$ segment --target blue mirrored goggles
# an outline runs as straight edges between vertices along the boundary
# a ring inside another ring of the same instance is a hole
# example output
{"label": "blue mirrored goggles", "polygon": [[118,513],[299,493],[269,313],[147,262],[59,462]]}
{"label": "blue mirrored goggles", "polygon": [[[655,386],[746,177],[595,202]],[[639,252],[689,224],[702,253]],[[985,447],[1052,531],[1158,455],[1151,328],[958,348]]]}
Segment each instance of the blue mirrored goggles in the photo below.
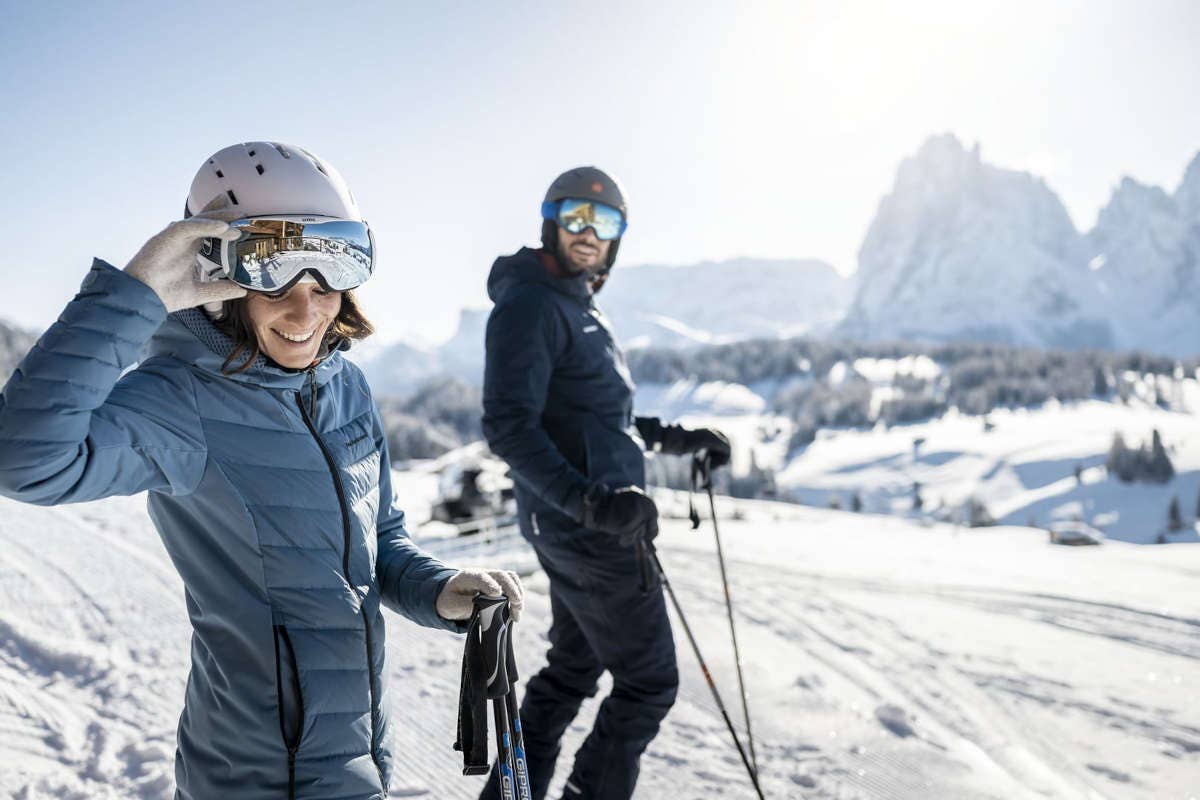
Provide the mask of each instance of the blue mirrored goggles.
{"label": "blue mirrored goggles", "polygon": [[628,226],[620,210],[608,205],[591,200],[567,198],[559,201],[542,203],[541,211],[543,219],[555,221],[559,226],[573,234],[578,234],[591,227],[598,239],[604,241],[613,240],[622,236]]}

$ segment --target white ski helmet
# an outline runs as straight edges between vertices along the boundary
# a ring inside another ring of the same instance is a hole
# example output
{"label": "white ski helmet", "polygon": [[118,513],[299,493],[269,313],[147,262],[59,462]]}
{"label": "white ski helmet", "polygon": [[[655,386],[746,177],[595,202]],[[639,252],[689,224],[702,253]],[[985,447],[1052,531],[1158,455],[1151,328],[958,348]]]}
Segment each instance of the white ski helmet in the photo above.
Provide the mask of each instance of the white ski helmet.
{"label": "white ski helmet", "polygon": [[203,164],[193,180],[186,203],[185,216],[199,214],[216,201],[218,205],[246,217],[272,215],[309,214],[358,221],[362,219],[350,189],[335,168],[312,153],[294,145],[260,141],[233,145],[220,150]]}
{"label": "white ski helmet", "polygon": [[[185,205],[184,218],[210,210],[235,211],[241,217],[277,215],[311,215],[358,221],[363,221],[356,202],[346,182],[334,167],[309,151],[294,145],[275,142],[258,141],[238,144],[224,148],[206,160],[193,179]],[[197,255],[197,270],[200,281],[215,281],[222,277],[221,265],[208,257],[217,242],[209,240]],[[205,303],[204,308],[214,319],[222,319],[225,313],[225,303]],[[314,280],[307,274],[302,280]]]}

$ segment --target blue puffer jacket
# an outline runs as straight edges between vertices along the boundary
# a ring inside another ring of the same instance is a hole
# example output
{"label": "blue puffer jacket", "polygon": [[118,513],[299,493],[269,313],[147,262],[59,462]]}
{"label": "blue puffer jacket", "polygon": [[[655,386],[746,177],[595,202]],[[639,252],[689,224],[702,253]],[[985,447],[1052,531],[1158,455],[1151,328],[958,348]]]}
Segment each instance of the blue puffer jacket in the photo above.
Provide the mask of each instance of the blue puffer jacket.
{"label": "blue puffer jacket", "polygon": [[560,277],[553,275],[554,261],[545,251],[522,248],[517,254],[496,259],[488,280],[488,294],[495,304],[487,323],[483,429],[490,448],[512,467],[523,533],[537,535],[542,527],[569,530],[580,522],[584,496],[596,482],[614,488],[632,485],[645,488],[644,447],[660,440],[662,429],[659,419],[633,417],[634,383],[610,324],[595,303],[586,276]]}
{"label": "blue puffer jacket", "polygon": [[[454,571],[419,551],[404,529],[404,514],[394,506],[384,433],[367,384],[358,368],[335,351],[309,372],[284,371],[262,358],[246,373],[224,377],[219,369],[231,343],[196,309],[168,316],[152,289],[97,260],[75,298],[19,366],[0,396],[0,491],[10,497],[46,506],[149,491],[149,512],[182,579],[192,627],[192,664],[178,734],[177,797],[189,800],[279,800],[284,797],[359,800],[384,797],[395,763],[388,741],[383,604],[424,626],[459,630],[435,614],[435,598]],[[120,377],[148,342],[147,352],[137,368]]]}

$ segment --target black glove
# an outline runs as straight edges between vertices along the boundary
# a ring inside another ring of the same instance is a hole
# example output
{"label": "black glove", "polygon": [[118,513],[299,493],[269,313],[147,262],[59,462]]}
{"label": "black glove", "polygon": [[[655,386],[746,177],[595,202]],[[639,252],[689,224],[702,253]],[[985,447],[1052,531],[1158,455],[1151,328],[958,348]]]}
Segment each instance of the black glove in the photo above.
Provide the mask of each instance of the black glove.
{"label": "black glove", "polygon": [[644,535],[646,541],[651,541],[658,535],[658,512],[655,503],[636,486],[623,487],[613,491],[599,484],[585,496],[582,522],[585,527],[618,537],[620,545],[627,547],[632,546],[640,535]]}
{"label": "black glove", "polygon": [[683,455],[692,454],[702,450],[707,451],[711,468],[718,468],[728,464],[731,456],[731,446],[727,437],[719,431],[709,428],[689,429],[676,425],[664,426],[661,442],[661,451],[670,455]]}

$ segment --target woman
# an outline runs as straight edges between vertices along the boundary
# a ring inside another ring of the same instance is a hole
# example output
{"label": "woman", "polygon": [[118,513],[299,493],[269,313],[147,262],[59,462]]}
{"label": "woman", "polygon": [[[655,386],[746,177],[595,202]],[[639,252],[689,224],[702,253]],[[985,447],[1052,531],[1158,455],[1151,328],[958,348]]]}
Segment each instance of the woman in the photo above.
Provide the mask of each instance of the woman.
{"label": "woman", "polygon": [[522,592],[515,575],[495,570],[451,570],[411,543],[393,496],[385,434],[363,375],[341,352],[373,330],[349,291],[370,276],[375,262],[370,234],[344,181],[329,164],[291,145],[257,142],[225,148],[205,163],[191,186],[184,218],[149,240],[122,272],[97,259],[75,298],[18,367],[0,398],[0,492],[27,502],[49,505],[148,491],[149,512],[183,581],[193,633],[191,670],[178,732],[177,799],[384,798],[395,761],[389,743],[383,604],[424,626],[462,631],[476,592],[509,595],[518,614]]}

